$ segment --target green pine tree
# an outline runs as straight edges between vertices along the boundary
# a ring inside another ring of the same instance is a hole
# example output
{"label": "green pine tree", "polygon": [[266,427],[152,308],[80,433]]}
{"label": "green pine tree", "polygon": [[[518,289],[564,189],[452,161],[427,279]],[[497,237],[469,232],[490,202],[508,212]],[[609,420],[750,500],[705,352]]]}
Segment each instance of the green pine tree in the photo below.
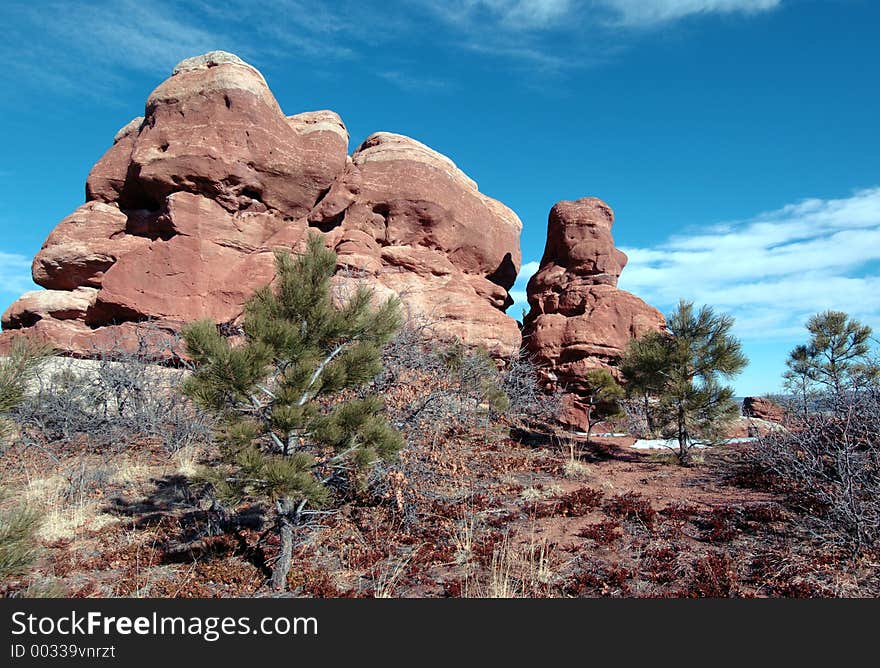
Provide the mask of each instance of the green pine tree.
{"label": "green pine tree", "polygon": [[[36,534],[40,527],[44,514],[38,510],[24,505],[14,505],[10,508],[0,511],[0,581],[29,572],[39,553],[39,544]],[[0,500],[5,500],[6,490],[0,488]]]}
{"label": "green pine tree", "polygon": [[617,366],[626,382],[625,390],[628,395],[638,398],[641,402],[649,435],[654,436],[656,431],[651,399],[659,395],[666,381],[664,373],[668,335],[652,330],[640,338],[631,340],[626,353]]}
{"label": "green pine tree", "polygon": [[867,378],[875,378],[878,374],[877,367],[868,361],[872,329],[840,311],[825,311],[812,316],[805,325],[810,335],[810,341],[805,345],[800,345],[791,351],[786,363],[788,368],[784,376],[789,386],[797,390],[802,397],[805,411],[807,410],[807,397],[810,389],[816,382],[831,391],[836,398],[854,381]]}
{"label": "green pine tree", "polygon": [[[14,430],[12,424],[6,416],[21,404],[29,386],[51,351],[49,347],[28,339],[16,339],[7,357],[0,359],[0,442]],[[39,548],[36,533],[39,528],[42,516],[40,512],[25,505],[16,505],[0,512],[0,580],[23,574],[29,570],[37,556]],[[0,488],[0,501],[5,500],[6,490]]]}
{"label": "green pine tree", "polygon": [[376,309],[370,304],[374,292],[362,285],[341,305],[333,300],[330,283],[336,267],[336,254],[325,248],[319,235],[311,235],[305,253],[295,258],[284,252],[276,253],[277,287],[260,289],[246,305],[244,323],[245,343],[232,346],[209,320],[186,326],[182,334],[196,369],[183,388],[190,397],[219,416],[222,426],[219,436],[224,464],[205,473],[218,497],[232,503],[259,501],[270,507],[281,542],[281,551],[272,573],[272,586],[279,591],[285,588],[291,564],[294,528],[308,510],[325,506],[340,494],[360,486],[369,467],[378,461],[392,459],[402,445],[401,435],[385,421],[381,399],[367,392],[340,394],[366,385],[381,369],[381,350],[402,324],[398,300],[390,299]]}
{"label": "green pine tree", "polygon": [[601,420],[621,415],[620,401],[625,395],[624,389],[607,369],[592,369],[585,374],[586,391],[582,393],[583,402],[586,406],[588,427],[587,436],[587,442],[589,443],[594,425]]}
{"label": "green pine tree", "polygon": [[786,363],[787,369],[783,374],[784,382],[787,389],[799,397],[803,417],[807,417],[810,405],[810,398],[816,378],[815,368],[816,360],[808,345],[798,345],[790,352]]}
{"label": "green pine tree", "polygon": [[12,431],[12,427],[6,416],[16,408],[23,400],[29,384],[34,378],[51,351],[49,347],[29,339],[21,338],[15,340],[7,357],[0,359],[0,440],[6,438]]}
{"label": "green pine tree", "polygon": [[643,375],[663,381],[652,389],[656,394],[657,403],[654,410],[663,433],[674,437],[679,445],[678,457],[683,464],[691,463],[690,451],[696,438],[715,439],[720,435],[725,425],[738,414],[738,406],[733,400],[734,389],[720,384],[720,379],[735,376],[747,363],[739,341],[730,334],[734,319],[726,314],[718,315],[707,305],[695,311],[693,304],[682,300],[676,310],[668,318],[667,327],[671,335],[656,340],[647,346],[636,343],[630,346],[624,357],[623,371],[635,374],[636,382]]}

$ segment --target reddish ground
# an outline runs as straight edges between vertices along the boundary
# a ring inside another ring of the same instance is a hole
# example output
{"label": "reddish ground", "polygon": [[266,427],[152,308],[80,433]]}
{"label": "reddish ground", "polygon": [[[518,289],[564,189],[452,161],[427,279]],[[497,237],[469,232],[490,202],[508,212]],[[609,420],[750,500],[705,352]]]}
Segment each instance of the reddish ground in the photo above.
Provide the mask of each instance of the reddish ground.
{"label": "reddish ground", "polygon": [[[867,594],[865,572],[843,566],[838,558],[814,547],[797,529],[797,521],[777,498],[757,490],[740,463],[740,445],[708,450],[696,466],[683,468],[662,454],[630,449],[631,438],[601,438],[588,445],[533,435],[517,440],[490,433],[451,433],[436,438],[433,445],[407,448],[380,488],[334,513],[317,515],[301,530],[289,583],[292,596],[830,596]],[[186,477],[198,453],[182,453],[172,456],[143,444],[108,457],[82,448],[61,452],[57,462],[37,448],[12,448],[0,460],[6,486],[47,507],[47,523],[41,533],[42,553],[34,574],[3,584],[7,594],[24,594],[34,582],[50,583],[58,594],[77,596],[269,596],[265,583],[277,545],[256,508],[227,517],[200,500]]]}

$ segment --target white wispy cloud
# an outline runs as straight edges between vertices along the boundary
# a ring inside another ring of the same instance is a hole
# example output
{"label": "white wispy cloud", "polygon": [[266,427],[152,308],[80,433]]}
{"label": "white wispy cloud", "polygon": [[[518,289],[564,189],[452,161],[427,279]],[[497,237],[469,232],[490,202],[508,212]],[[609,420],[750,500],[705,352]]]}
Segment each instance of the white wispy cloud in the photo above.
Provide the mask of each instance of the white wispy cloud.
{"label": "white wispy cloud", "polygon": [[524,63],[544,73],[600,64],[612,58],[626,46],[627,38],[635,33],[695,15],[729,14],[733,13],[750,14],[771,10],[781,6],[781,0],[606,0],[448,0],[440,4],[429,0],[419,0],[419,4],[455,29],[462,36],[459,45],[470,50]]}
{"label": "white wispy cloud", "polygon": [[880,186],[837,199],[809,199],[745,220],[716,225],[674,237],[657,246],[622,248],[631,259],[621,278],[620,286],[666,310],[682,298],[708,304],[737,316],[737,332],[742,338],[764,339],[800,336],[805,318],[821,310],[838,308],[880,330],[880,275],[876,274],[880,261]]}
{"label": "white wispy cloud", "polygon": [[[118,89],[128,84],[132,72],[147,73],[158,81],[169,75],[174,65],[182,59],[217,49],[231,51],[252,62],[320,61],[324,63],[354,57],[355,49],[347,44],[354,33],[356,10],[346,13],[347,1],[340,5],[340,15],[334,15],[315,3],[296,2],[292,0],[270,0],[231,7],[202,0],[187,2],[160,0],[144,3],[133,0],[95,0],[73,3],[54,3],[46,5],[10,0],[0,11],[0,20],[17,27],[0,45],[0,56],[8,65],[0,75],[0,82],[8,80],[13,93],[23,85],[75,95],[90,95],[111,103]],[[33,34],[44,35],[43,39],[34,42]]]}
{"label": "white wispy cloud", "polygon": [[21,293],[27,290],[36,289],[31,280],[31,259],[23,255],[0,251],[0,293],[7,293],[16,297]]}
{"label": "white wispy cloud", "polygon": [[528,30],[544,28],[557,23],[571,13],[578,3],[573,0],[451,0],[444,3],[438,3],[437,8],[446,15],[449,20],[460,23],[470,21],[474,16],[489,17],[512,29],[519,30]]}
{"label": "white wispy cloud", "polygon": [[650,27],[696,15],[727,14],[737,13],[750,14],[772,10],[781,6],[783,0],[536,0],[450,0],[444,3],[431,3],[439,14],[452,24],[465,25],[470,22],[491,20],[503,27],[518,31],[539,31],[561,26],[596,24],[607,21],[618,27]]}
{"label": "white wispy cloud", "polygon": [[598,0],[598,4],[607,8],[612,14],[612,21],[620,26],[639,27],[651,27],[662,23],[666,23],[694,15],[743,13],[748,14],[768,11],[778,8],[781,4],[781,0],[653,0],[649,2],[642,0]]}
{"label": "white wispy cloud", "polygon": [[[627,46],[627,36],[692,15],[765,11],[779,6],[780,0],[479,0],[387,0],[381,5],[352,0],[317,3],[304,0],[263,0],[258,3],[221,4],[210,0],[154,0],[148,4],[133,0],[86,0],[74,3],[35,4],[24,0],[0,2],[0,22],[16,26],[0,44],[0,55],[6,66],[0,74],[0,83],[14,96],[23,84],[73,95],[90,95],[112,103],[120,88],[128,84],[132,71],[163,77],[182,58],[217,49],[232,51],[259,66],[271,64],[282,71],[291,65],[327,68],[334,63],[359,61],[367,70],[389,73],[405,85],[413,80],[439,80],[438,72],[424,72],[424,62],[405,69],[395,61],[396,54],[418,52],[423,44],[442,51],[483,55],[528,73],[559,73],[608,61]],[[45,35],[45,39],[33,40],[33,34]]]}
{"label": "white wispy cloud", "polygon": [[[115,2],[93,2],[53,4],[48,7],[28,5],[20,10],[20,18],[44,30],[46,39],[41,42],[53,51],[49,61],[50,69],[78,66],[77,58],[86,56],[91,65],[101,67],[118,67],[149,72],[164,72],[184,57],[215,48],[218,41],[224,40],[225,33],[201,25],[197,15],[178,5],[158,0],[147,5],[131,0],[119,0]],[[52,19],[46,20],[47,11],[51,13]],[[58,49],[62,44],[65,50]]]}

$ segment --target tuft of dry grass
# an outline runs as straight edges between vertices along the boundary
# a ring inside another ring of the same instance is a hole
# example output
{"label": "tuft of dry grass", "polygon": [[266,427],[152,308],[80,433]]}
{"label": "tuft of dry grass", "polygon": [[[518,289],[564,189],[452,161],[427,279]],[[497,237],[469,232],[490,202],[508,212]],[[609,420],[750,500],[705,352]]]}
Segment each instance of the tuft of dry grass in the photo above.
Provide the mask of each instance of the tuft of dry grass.
{"label": "tuft of dry grass", "polygon": [[385,562],[379,571],[375,579],[373,598],[394,598],[397,584],[405,573],[412,559],[411,555],[403,559],[398,559]]}
{"label": "tuft of dry grass", "polygon": [[563,492],[563,488],[557,484],[553,484],[548,486],[533,486],[523,489],[520,493],[520,498],[524,501],[528,502],[541,501],[558,496]]}
{"label": "tuft of dry grass", "polygon": [[183,447],[173,454],[172,459],[178,473],[188,478],[195,476],[198,472],[200,468],[200,462],[204,460],[205,450],[204,446],[191,444]]}
{"label": "tuft of dry grass", "polygon": [[577,480],[586,480],[590,478],[593,472],[591,467],[578,459],[567,459],[563,468],[564,476],[567,478]]}
{"label": "tuft of dry grass", "polygon": [[545,593],[550,585],[558,576],[553,562],[551,548],[546,539],[537,539],[532,535],[528,541],[516,541],[508,532],[501,541],[495,546],[487,571],[472,574],[463,592],[463,597],[476,598],[527,598]]}
{"label": "tuft of dry grass", "polygon": [[473,551],[476,522],[476,515],[471,513],[459,520],[454,526],[451,537],[455,548],[455,562],[459,564],[467,564],[471,559]]}

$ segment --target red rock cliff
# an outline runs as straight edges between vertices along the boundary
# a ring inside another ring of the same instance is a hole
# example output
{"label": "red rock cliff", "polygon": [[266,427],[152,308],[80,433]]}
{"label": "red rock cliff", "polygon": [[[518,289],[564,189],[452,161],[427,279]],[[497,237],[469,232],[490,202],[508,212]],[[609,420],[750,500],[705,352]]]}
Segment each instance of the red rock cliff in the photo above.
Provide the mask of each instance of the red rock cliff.
{"label": "red rock cliff", "polygon": [[407,310],[432,322],[438,335],[453,335],[507,356],[520,348],[519,326],[504,313],[520,263],[520,220],[508,207],[486,196],[451,160],[411,138],[387,133],[373,134],[349,157],[347,131],[339,116],[328,110],[285,116],[259,71],[230,53],[214,52],[180,62],[173,74],[148,97],[145,114],[119,131],[112,146],[93,168],[86,183],[86,202],[53,229],[33,263],[33,279],[47,290],[27,292],[4,313],[0,347],[22,332],[37,332],[65,352],[86,356],[94,344],[132,340],[144,320],[173,331],[186,321],[208,317],[219,323],[235,322],[252,291],[274,278],[273,249],[299,249],[310,229],[324,231],[327,244],[339,254],[340,282],[366,279],[380,292],[400,295]]}

